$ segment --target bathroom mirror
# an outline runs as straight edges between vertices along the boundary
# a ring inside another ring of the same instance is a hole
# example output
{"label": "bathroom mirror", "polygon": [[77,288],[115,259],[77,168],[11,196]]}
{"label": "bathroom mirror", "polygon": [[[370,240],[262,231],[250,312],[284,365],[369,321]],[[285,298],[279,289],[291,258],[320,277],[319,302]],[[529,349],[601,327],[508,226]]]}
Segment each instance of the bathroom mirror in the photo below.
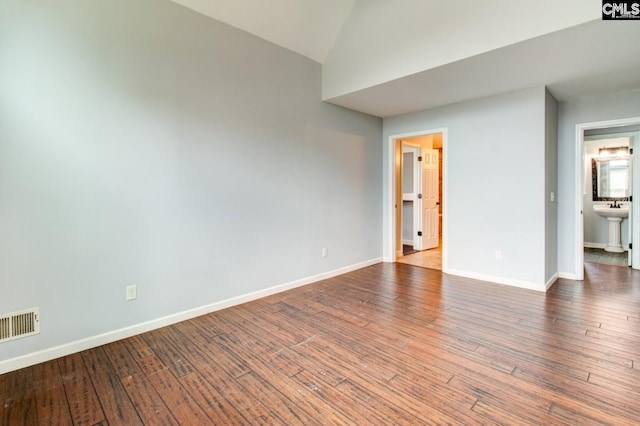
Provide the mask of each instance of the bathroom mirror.
{"label": "bathroom mirror", "polygon": [[593,201],[629,201],[629,166],[630,162],[629,158],[615,157],[617,158],[592,158],[592,171]]}

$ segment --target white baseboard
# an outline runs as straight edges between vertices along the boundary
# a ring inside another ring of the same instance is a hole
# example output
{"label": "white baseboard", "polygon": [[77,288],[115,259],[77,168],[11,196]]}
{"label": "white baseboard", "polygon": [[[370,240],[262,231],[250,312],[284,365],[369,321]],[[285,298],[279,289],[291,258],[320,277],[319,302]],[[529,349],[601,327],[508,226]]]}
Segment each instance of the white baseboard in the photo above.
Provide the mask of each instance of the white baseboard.
{"label": "white baseboard", "polygon": [[[583,246],[586,248],[592,248],[601,249],[605,249],[607,246],[607,244],[602,243],[598,243],[584,242]],[[623,246],[624,252],[627,252],[628,250],[627,246],[625,243]]]}
{"label": "white baseboard", "polygon": [[485,274],[472,273],[467,271],[463,271],[454,269],[447,269],[446,272],[443,268],[443,272],[449,274],[477,280],[490,282],[503,285],[507,285],[520,288],[544,292],[547,290],[546,284],[542,283],[536,283],[527,281],[517,280]]}
{"label": "white baseboard", "polygon": [[216,311],[289,290],[370,266],[381,262],[383,258],[377,258],[334,270],[253,292],[185,311],[127,327],[43,350],[22,356],[0,361],[0,374],[2,374],[103,345],[109,343],[190,319]]}
{"label": "white baseboard", "polygon": [[545,285],[546,290],[547,290],[556,282],[559,277],[559,273],[555,273],[547,282]]}
{"label": "white baseboard", "polygon": [[605,243],[600,243],[584,242],[583,245],[586,248],[592,248],[603,249],[608,245]]}
{"label": "white baseboard", "polygon": [[409,245],[413,246],[413,240],[404,240],[403,238],[402,243],[404,245]]}
{"label": "white baseboard", "polygon": [[572,280],[576,281],[580,281],[578,278],[577,274],[573,273],[565,272],[559,272],[558,274],[558,278]]}

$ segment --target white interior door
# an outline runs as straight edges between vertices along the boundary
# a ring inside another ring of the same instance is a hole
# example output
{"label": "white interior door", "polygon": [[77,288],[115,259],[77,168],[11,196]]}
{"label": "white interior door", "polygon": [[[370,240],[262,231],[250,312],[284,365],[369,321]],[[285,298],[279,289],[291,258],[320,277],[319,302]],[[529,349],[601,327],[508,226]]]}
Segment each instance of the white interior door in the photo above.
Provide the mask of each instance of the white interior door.
{"label": "white interior door", "polygon": [[413,214],[412,232],[413,238],[413,246],[414,250],[418,251],[422,250],[422,234],[421,229],[422,217],[421,182],[421,148],[415,147],[415,152],[413,168],[413,186],[414,190]]}
{"label": "white interior door", "polygon": [[438,150],[432,149],[422,149],[422,159],[421,163],[422,175],[421,184],[422,190],[421,205],[421,221],[422,225],[421,246],[422,250],[438,247],[439,243],[439,154]]}

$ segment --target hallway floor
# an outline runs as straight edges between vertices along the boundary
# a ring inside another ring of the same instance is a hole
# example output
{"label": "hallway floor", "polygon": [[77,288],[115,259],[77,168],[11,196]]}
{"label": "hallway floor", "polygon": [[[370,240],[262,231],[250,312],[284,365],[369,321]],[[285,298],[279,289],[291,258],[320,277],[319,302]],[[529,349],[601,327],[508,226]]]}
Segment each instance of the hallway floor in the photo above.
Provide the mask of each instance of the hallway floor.
{"label": "hallway floor", "polygon": [[436,248],[426,250],[396,258],[397,263],[407,264],[431,269],[442,270],[442,243]]}

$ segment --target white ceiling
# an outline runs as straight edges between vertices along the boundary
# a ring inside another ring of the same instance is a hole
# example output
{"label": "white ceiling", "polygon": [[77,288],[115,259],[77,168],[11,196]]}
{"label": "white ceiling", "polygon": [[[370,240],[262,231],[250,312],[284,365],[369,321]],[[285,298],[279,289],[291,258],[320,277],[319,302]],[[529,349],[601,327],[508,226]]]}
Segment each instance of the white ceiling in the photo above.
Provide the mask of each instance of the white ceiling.
{"label": "white ceiling", "polygon": [[322,63],[338,36],[356,1],[357,0],[171,0],[188,8],[255,35],[280,46]]}
{"label": "white ceiling", "polygon": [[[547,86],[559,101],[578,96],[640,88],[640,26],[633,22],[601,21],[600,19],[505,47],[327,100],[332,103],[381,117],[387,117],[534,87]],[[322,63],[331,49],[357,0],[171,0],[187,7]]]}
{"label": "white ceiling", "polygon": [[601,21],[597,20],[498,49],[405,77],[327,100],[332,103],[381,117],[388,117],[528,88],[546,86],[559,101],[581,96],[640,88],[640,29],[640,25],[630,25],[626,22]]}

